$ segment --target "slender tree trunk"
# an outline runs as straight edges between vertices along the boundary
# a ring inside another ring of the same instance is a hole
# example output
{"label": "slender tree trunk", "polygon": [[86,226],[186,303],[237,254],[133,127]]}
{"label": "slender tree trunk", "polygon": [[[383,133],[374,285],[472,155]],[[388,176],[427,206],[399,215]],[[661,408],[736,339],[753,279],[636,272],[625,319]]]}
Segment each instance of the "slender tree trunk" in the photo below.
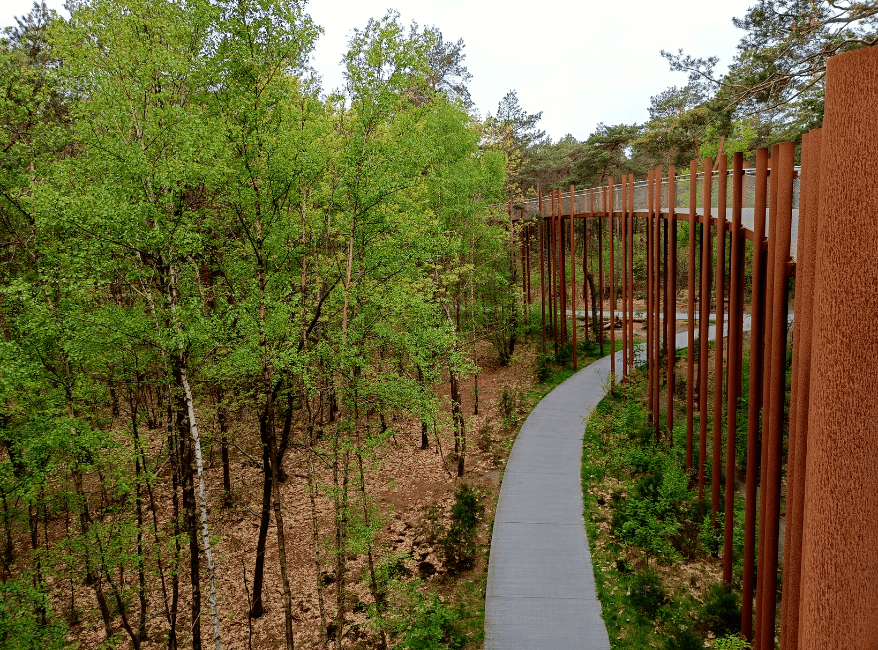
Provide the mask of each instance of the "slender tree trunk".
{"label": "slender tree trunk", "polygon": [[182,396],[178,396],[178,402],[175,417],[181,456],[181,471],[182,503],[188,537],[190,558],[191,610],[191,627],[193,650],[201,650],[201,596],[200,573],[200,550],[198,542],[198,530],[195,497],[194,480],[192,467],[194,454],[192,441],[188,437],[185,422],[185,405],[180,403]]}
{"label": "slender tree trunk", "polygon": [[140,611],[137,636],[139,640],[147,640],[147,623],[148,607],[145,572],[145,561],[143,543],[143,512],[141,478],[141,463],[140,444],[137,417],[137,410],[129,395],[129,407],[131,418],[135,457],[135,506],[137,523],[136,544],[137,550],[138,594],[140,604]]}
{"label": "slender tree trunk", "polygon": [[335,639],[336,648],[341,648],[344,630],[344,617],[346,609],[345,597],[346,593],[347,532],[348,526],[348,489],[349,483],[350,449],[346,440],[342,445],[340,427],[336,427],[334,442],[334,452],[333,473],[335,510],[336,602]]}
{"label": "slender tree trunk", "polygon": [[328,640],[322,572],[321,547],[319,537],[319,526],[316,505],[314,478],[311,454],[312,439],[309,434],[309,448],[306,454],[307,462],[307,478],[308,492],[311,509],[312,529],[312,538],[315,556],[315,567],[319,610],[321,623],[320,639],[321,647],[325,650],[328,645]]}
{"label": "slender tree trunk", "polygon": [[[169,395],[169,400],[167,405],[166,420],[169,453],[172,464],[172,507],[174,542],[174,555],[171,573],[172,579],[170,606],[167,611],[169,627],[168,641],[167,646],[168,650],[176,650],[178,645],[176,625],[179,601],[179,570],[182,551],[181,545],[180,512],[179,490],[182,482],[183,468],[183,455],[177,436],[177,429],[174,425],[173,411]],[[157,527],[155,504],[152,503],[154,523]]]}
{"label": "slender tree trunk", "polygon": [[[357,456],[360,484],[361,498],[363,511],[364,525],[367,531],[367,559],[370,577],[370,585],[373,598],[379,617],[382,617],[385,610],[385,596],[379,588],[375,572],[372,548],[372,534],[370,528],[370,516],[366,489],[361,446],[358,445]],[[379,629],[381,637],[381,644],[382,650],[388,650],[387,636],[382,624]]]}
{"label": "slender tree trunk", "polygon": [[228,437],[227,414],[225,405],[223,402],[223,392],[221,388],[216,388],[217,416],[220,431],[221,451],[221,456],[223,475],[223,499],[222,503],[224,508],[231,508],[232,504],[230,469],[230,463],[228,443]]}
{"label": "slender tree trunk", "polygon": [[[274,511],[277,534],[278,551],[281,574],[284,603],[285,639],[287,650],[293,650],[294,644],[291,591],[288,575],[285,544],[284,523],[281,504],[280,485],[280,480],[273,480]],[[269,420],[269,456],[272,461],[272,474],[276,477],[280,476],[280,469],[282,462],[282,457],[277,448],[273,422],[273,406]],[[292,409],[288,408],[285,417],[285,428],[288,432],[291,425]]]}
{"label": "slender tree trunk", "polygon": [[263,595],[265,553],[267,536],[270,520],[273,476],[270,449],[268,442],[267,419],[263,414],[260,418],[260,436],[262,444],[263,480],[262,505],[259,529],[258,533],[254,571],[253,598],[250,614],[251,618],[260,618],[264,612]]}
{"label": "slender tree trunk", "polygon": [[452,417],[454,423],[455,433],[455,453],[457,460],[457,476],[462,477],[464,473],[464,469],[466,452],[466,438],[465,421],[463,416],[462,409],[458,374],[451,364],[449,358],[449,368],[450,390]]}

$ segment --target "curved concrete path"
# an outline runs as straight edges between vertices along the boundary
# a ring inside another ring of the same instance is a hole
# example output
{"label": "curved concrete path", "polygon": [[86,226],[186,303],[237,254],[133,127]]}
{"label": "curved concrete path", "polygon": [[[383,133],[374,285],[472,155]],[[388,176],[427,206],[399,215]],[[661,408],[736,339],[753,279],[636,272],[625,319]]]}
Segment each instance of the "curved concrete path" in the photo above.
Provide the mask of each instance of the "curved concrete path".
{"label": "curved concrete path", "polygon": [[[585,419],[605,395],[610,371],[609,355],[578,371],[546,396],[533,410],[521,428],[511,453],[503,479],[493,530],[486,594],[485,637],[484,649],[490,650],[610,650],[609,638],[601,614],[601,604],[596,597],[593,568],[584,525],[580,472]],[[689,335],[684,331],[676,335],[676,348],[686,347]],[[635,348],[638,364],[645,347],[640,345]],[[616,367],[621,369],[621,352],[616,352]],[[746,315],[743,329],[749,330],[750,318]],[[710,339],[714,338],[715,326],[708,329]]]}

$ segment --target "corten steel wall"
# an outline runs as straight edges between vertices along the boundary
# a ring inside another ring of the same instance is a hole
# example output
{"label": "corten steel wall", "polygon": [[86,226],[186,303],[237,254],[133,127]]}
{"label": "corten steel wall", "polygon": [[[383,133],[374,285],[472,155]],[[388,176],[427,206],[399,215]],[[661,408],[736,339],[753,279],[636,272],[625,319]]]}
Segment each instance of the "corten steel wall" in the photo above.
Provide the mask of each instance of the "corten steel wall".
{"label": "corten steel wall", "polygon": [[814,305],[811,358],[802,555],[799,647],[805,650],[828,648],[878,648],[878,472],[875,467],[878,456],[878,335],[875,322],[878,305],[878,197],[875,167],[878,153],[878,47],[851,52],[830,59],[827,69],[825,114],[822,132]]}

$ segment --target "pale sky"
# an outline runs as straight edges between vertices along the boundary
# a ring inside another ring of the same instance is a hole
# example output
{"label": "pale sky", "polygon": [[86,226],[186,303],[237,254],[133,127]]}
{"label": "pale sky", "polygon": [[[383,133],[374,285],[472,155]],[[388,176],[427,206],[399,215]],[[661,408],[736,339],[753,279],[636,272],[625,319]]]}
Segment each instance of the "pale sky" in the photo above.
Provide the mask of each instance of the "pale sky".
{"label": "pale sky", "polygon": [[[686,84],[685,74],[671,73],[659,50],[685,49],[690,54],[701,56],[718,55],[722,71],[731,61],[743,32],[733,27],[731,17],[741,17],[755,0],[728,0],[724,2],[632,0],[623,3],[499,0],[386,0],[379,2],[337,0],[309,3],[305,9],[324,30],[312,58],[312,64],[322,76],[325,91],[343,86],[341,59],[353,28],[363,28],[370,17],[382,17],[390,6],[399,11],[404,25],[413,21],[438,28],[446,41],[464,40],[467,67],[473,75],[469,88],[480,114],[496,113],[498,101],[511,89],[517,90],[521,106],[529,113],[544,112],[539,124],[555,141],[569,132],[582,141],[592,132],[599,121],[609,125],[646,121],[650,97],[673,85]],[[0,0],[0,25],[12,25],[14,16],[28,12],[32,0]],[[61,10],[62,0],[48,0],[47,5]]]}

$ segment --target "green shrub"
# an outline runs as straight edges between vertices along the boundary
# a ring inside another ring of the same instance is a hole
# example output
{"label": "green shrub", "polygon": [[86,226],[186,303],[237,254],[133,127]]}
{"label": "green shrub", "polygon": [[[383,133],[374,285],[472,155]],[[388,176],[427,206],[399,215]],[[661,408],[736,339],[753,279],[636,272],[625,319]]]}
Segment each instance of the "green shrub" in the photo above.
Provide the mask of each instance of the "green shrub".
{"label": "green shrub", "polygon": [[417,650],[443,650],[460,648],[466,643],[467,638],[460,628],[460,612],[447,606],[437,595],[423,591],[421,581],[406,582],[401,580],[391,580],[388,584],[386,612],[380,612],[373,606],[369,608],[372,624],[389,632],[395,643],[393,647],[398,649]]}
{"label": "green shrub", "polygon": [[716,650],[749,650],[753,646],[749,643],[738,634],[733,634],[715,640],[712,647]]}
{"label": "green shrub", "polygon": [[454,491],[455,501],[451,511],[451,525],[446,533],[439,542],[439,547],[442,559],[445,565],[451,572],[455,572],[471,568],[476,554],[476,541],[477,527],[483,511],[483,507],[480,503],[478,493],[469,485],[464,483]]}
{"label": "green shrub", "polygon": [[741,602],[740,595],[723,582],[712,586],[708,591],[702,606],[698,627],[704,631],[711,631],[718,637],[733,634],[741,629]]}
{"label": "green shrub", "polygon": [[664,647],[665,650],[703,650],[704,646],[703,640],[690,628],[684,628],[667,638]]}
{"label": "green shrub", "polygon": [[670,560],[677,554],[671,542],[680,528],[681,514],[690,496],[688,488],[688,475],[675,464],[673,459],[654,451],[648,456],[633,454],[631,460],[635,464],[639,462],[649,466],[649,471],[641,476],[627,499],[617,501],[614,494],[612,526],[614,534],[621,540],[639,547],[651,554]]}
{"label": "green shrub", "polygon": [[[10,650],[29,650],[63,648],[66,644],[65,636],[67,631],[64,622],[54,615],[47,594],[33,585],[32,576],[26,574],[0,583],[0,647]],[[42,616],[38,613],[41,608],[44,613],[45,620],[41,620]]]}
{"label": "green shrub", "polygon": [[661,608],[668,603],[668,597],[659,577],[653,569],[649,568],[634,575],[631,584],[631,600],[646,617],[653,621],[657,617]]}

